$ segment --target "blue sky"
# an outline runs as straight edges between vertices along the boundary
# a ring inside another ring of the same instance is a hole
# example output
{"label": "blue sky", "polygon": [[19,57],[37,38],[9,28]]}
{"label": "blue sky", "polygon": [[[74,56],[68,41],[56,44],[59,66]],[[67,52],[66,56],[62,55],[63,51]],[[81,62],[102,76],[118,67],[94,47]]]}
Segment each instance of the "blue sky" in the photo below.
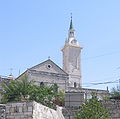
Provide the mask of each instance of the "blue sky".
{"label": "blue sky", "polygon": [[110,88],[115,86],[119,83],[113,83],[102,85],[94,85],[90,83],[98,83],[115,81],[120,79],[120,0],[77,0],[73,1],[67,0],[0,0],[0,75],[5,76],[9,75],[11,73],[10,69],[13,68],[12,73],[15,77],[19,75],[19,69],[22,74],[26,69],[31,67],[48,59],[48,55],[57,64],[62,67],[62,54],[60,50],[63,46],[68,33],[69,24],[70,20],[70,14],[72,11],[73,17],[73,24],[76,31],[76,35],[77,39],[83,48],[84,48],[81,55],[82,63],[81,62],[82,70],[82,77],[83,87],[90,88],[106,89],[107,85]]}

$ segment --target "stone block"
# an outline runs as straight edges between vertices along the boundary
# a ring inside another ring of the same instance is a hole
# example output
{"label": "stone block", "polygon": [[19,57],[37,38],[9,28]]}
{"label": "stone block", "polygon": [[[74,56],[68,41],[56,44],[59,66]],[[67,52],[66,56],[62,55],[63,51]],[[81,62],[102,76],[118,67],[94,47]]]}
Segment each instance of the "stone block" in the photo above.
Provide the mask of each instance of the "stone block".
{"label": "stone block", "polygon": [[23,112],[27,112],[28,110],[27,111],[27,106],[25,105],[22,107],[23,111]]}
{"label": "stone block", "polygon": [[[10,103],[7,105],[6,103],[6,108],[8,107],[6,114],[6,118],[4,119],[64,119],[64,118],[60,110],[61,109],[57,110],[57,111],[47,107],[43,105],[33,101],[34,102],[21,102],[21,105],[20,102],[15,104],[14,102],[14,104]],[[2,119],[1,117],[0,119]]]}
{"label": "stone block", "polygon": [[22,113],[22,107],[19,107],[19,113]]}
{"label": "stone block", "polygon": [[33,108],[32,106],[30,107],[28,107],[28,112],[32,112]]}

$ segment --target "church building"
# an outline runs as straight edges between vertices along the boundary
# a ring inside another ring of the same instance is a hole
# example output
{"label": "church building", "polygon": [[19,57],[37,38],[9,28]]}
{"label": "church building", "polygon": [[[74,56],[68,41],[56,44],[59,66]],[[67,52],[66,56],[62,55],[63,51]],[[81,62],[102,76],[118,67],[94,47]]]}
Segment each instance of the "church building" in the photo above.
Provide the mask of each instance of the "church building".
{"label": "church building", "polygon": [[68,37],[63,48],[62,47],[63,59],[63,68],[61,68],[50,59],[41,63],[37,65],[32,67],[33,68],[28,69],[16,79],[22,79],[20,78],[24,75],[27,75],[28,79],[31,80],[35,81],[36,84],[41,85],[41,84],[50,85],[56,84],[58,85],[60,89],[65,90],[69,87],[73,87],[78,88],[82,87],[81,75],[81,71],[80,60],[81,55],[80,55],[82,48],[79,44],[76,38],[75,37],[75,31],[73,27],[72,18],[71,16],[70,26],[68,32]]}
{"label": "church building", "polygon": [[62,90],[66,92],[80,92],[84,93],[84,98],[88,98],[87,99],[91,98],[91,92],[95,92],[97,93],[99,98],[101,99],[108,94],[108,92],[107,90],[103,90],[87,89],[82,87],[82,83],[81,68],[81,54],[82,48],[80,44],[78,42],[75,36],[75,29],[73,28],[72,17],[71,17],[69,30],[68,31],[68,37],[65,42],[63,49],[62,47],[63,59],[63,68],[61,68],[50,59],[47,60],[33,67],[28,69],[17,78],[19,80],[24,76],[26,75],[27,76],[29,81],[35,81],[33,82],[37,85],[50,85],[57,84],[59,88],[59,90]]}

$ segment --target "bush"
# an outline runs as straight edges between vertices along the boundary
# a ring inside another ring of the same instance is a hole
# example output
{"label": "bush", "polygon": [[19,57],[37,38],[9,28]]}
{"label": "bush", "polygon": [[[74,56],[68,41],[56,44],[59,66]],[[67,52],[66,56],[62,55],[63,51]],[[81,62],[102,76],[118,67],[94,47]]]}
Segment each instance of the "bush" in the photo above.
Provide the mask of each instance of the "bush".
{"label": "bush", "polygon": [[108,119],[110,115],[109,114],[106,108],[104,108],[100,102],[98,100],[96,95],[94,93],[92,97],[92,98],[88,100],[86,100],[84,104],[81,106],[81,110],[76,113],[75,119]]}
{"label": "bush", "polygon": [[49,87],[44,85],[39,85],[41,86],[35,85],[34,86],[33,82],[29,82],[27,78],[28,77],[25,77],[21,80],[12,80],[8,83],[4,82],[3,85],[3,90],[1,91],[0,92],[2,96],[1,103],[4,103],[16,101],[35,101],[49,107],[54,107],[54,101],[57,95],[59,94],[57,90],[58,90],[58,86],[57,85],[53,85]]}

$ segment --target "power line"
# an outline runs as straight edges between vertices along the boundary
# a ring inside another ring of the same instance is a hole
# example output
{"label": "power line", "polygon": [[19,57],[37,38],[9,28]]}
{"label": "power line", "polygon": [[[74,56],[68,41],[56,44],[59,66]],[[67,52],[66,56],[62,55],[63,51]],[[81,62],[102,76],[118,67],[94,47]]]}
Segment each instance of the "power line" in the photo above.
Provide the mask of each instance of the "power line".
{"label": "power line", "polygon": [[85,58],[81,59],[83,60],[96,59],[97,58],[107,56],[116,54],[120,54],[120,51],[115,52],[107,53],[95,56]]}
{"label": "power line", "polygon": [[118,82],[119,80],[120,79],[113,81],[102,82],[96,83],[86,83],[91,86],[84,86],[86,87],[90,87],[94,85],[101,85],[114,83],[120,83]]}

